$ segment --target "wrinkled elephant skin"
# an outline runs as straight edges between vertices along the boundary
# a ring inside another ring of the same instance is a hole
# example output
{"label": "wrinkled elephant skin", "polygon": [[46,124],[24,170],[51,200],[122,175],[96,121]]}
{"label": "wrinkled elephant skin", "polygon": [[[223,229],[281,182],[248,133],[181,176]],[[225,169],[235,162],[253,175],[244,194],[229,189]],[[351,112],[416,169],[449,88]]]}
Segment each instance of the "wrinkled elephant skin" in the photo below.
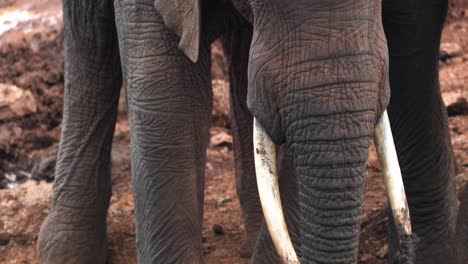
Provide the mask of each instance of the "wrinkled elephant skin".
{"label": "wrinkled elephant skin", "polygon": [[[447,0],[293,0],[86,0],[80,1],[64,0],[65,62],[65,101],[62,131],[51,212],[43,223],[38,240],[40,263],[106,263],[106,217],[111,191],[109,161],[120,87],[125,87],[131,134],[131,159],[134,196],[138,263],[204,263],[202,236],[205,155],[208,141],[212,100],[210,69],[210,45],[215,39],[222,38],[229,62],[237,188],[246,229],[243,256],[252,256],[252,263],[281,263],[263,221],[255,178],[252,138],[254,116],[278,146],[278,165],[280,188],[287,226],[301,263],[356,263],[359,232],[359,217],[362,209],[368,151],[376,122],[387,108],[390,119],[409,204],[413,229],[420,239],[416,253],[416,263],[457,263],[465,251],[455,243],[457,210],[454,182],[455,161],[450,141],[446,110],[441,99],[438,78],[438,53],[442,28],[447,11]],[[398,242],[390,224],[389,258],[395,260],[398,254]],[[466,213],[458,215],[459,221],[465,221]]]}

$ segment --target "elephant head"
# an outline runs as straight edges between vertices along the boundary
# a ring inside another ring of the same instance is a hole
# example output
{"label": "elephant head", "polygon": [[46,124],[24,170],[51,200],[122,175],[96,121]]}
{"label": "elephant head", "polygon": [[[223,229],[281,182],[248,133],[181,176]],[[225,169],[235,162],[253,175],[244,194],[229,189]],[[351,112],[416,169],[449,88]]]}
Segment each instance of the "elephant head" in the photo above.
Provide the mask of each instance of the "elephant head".
{"label": "elephant head", "polygon": [[[368,150],[378,120],[382,117],[389,101],[388,66],[388,51],[381,18],[381,1],[356,0],[335,0],[331,1],[309,0],[232,0],[232,4],[253,26],[253,39],[251,44],[248,73],[248,106],[255,119],[257,144],[258,174],[264,172],[272,177],[266,184],[259,181],[259,191],[271,194],[276,200],[263,201],[265,216],[277,248],[284,259],[295,262],[294,251],[281,222],[281,212],[274,169],[274,146],[285,143],[294,161],[295,171],[298,178],[299,202],[301,213],[301,256],[304,262],[312,261],[351,262],[356,260],[359,229],[359,217],[362,207],[366,165]],[[155,5],[161,14],[167,26],[180,36],[179,46],[192,61],[196,61],[203,30],[202,0],[156,0]],[[406,203],[400,177],[396,191],[404,196],[394,196],[404,209]],[[383,122],[382,131],[389,131],[388,122]],[[394,149],[389,164],[395,164]],[[382,160],[389,162],[384,154]],[[410,233],[410,228],[406,227],[406,232]]]}

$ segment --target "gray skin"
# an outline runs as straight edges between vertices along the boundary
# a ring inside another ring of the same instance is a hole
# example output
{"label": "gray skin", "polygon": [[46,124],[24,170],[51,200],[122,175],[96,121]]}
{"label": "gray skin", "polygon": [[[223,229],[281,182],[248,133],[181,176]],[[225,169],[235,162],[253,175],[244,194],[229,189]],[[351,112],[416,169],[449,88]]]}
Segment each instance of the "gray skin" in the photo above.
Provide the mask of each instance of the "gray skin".
{"label": "gray skin", "polygon": [[458,263],[468,263],[468,189],[466,185],[463,192],[461,195],[460,201],[460,205],[458,217],[456,233],[457,239],[458,259]]}
{"label": "gray skin", "polygon": [[[420,238],[416,263],[457,263],[455,236],[457,205],[453,181],[455,162],[450,142],[446,111],[440,96],[437,68],[439,41],[447,6],[445,0],[384,0],[382,6],[379,1],[361,0],[297,0],[293,1],[273,0],[157,0],[156,9],[152,0],[88,0],[78,1],[64,0],[65,56],[65,101],[63,126],[51,212],[43,223],[38,240],[40,263],[106,263],[106,215],[111,192],[109,162],[119,91],[122,81],[126,88],[127,104],[131,129],[132,180],[134,191],[138,263],[204,263],[201,236],[203,213],[204,166],[212,102],[209,45],[214,40],[222,36],[230,62],[231,94],[237,185],[246,228],[243,255],[253,255],[252,263],[280,263],[261,215],[253,164],[252,117],[258,119],[279,146],[280,187],[288,226],[302,263],[356,263],[360,214],[362,207],[368,149],[376,122],[389,103],[390,85],[392,94],[389,111],[411,212],[413,230]],[[390,226],[390,259],[398,253],[394,232]]]}

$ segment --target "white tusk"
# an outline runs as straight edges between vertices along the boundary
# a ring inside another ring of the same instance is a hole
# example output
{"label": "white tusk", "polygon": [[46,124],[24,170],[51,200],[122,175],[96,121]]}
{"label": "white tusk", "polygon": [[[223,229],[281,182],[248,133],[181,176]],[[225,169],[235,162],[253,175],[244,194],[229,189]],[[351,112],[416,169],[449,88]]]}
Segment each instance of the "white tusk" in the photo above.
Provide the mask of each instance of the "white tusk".
{"label": "white tusk", "polygon": [[254,133],[253,131],[255,166],[259,195],[266,223],[274,245],[282,261],[286,264],[300,263],[297,256],[291,241],[287,228],[283,212],[278,183],[276,151],[276,147],[259,122],[254,117]]}
{"label": "white tusk", "polygon": [[409,210],[399,164],[387,112],[386,110],[376,125],[374,138],[377,154],[382,167],[389,200],[395,223],[397,230],[400,234],[412,234]]}

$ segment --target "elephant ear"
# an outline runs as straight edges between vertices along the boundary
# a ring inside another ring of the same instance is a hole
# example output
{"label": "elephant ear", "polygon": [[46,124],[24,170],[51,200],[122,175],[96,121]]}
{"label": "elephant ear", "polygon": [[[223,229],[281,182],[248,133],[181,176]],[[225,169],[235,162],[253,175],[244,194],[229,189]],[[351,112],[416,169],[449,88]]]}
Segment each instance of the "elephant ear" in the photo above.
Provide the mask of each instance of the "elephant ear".
{"label": "elephant ear", "polygon": [[154,4],[156,8],[160,13],[166,26],[172,30],[180,37],[179,48],[195,63],[198,59],[200,43],[201,19],[201,0],[155,0]]}

